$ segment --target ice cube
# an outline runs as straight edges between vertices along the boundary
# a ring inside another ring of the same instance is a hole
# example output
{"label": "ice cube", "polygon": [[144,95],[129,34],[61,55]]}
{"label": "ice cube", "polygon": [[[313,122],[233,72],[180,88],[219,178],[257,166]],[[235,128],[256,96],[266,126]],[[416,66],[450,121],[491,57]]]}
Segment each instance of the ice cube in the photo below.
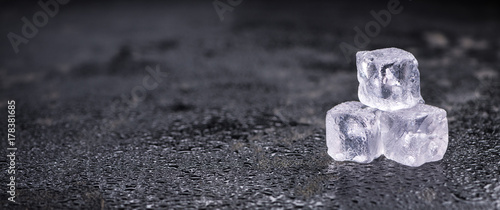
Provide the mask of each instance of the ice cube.
{"label": "ice cube", "polygon": [[334,107],[327,112],[326,119],[326,137],[328,150],[328,154],[334,159],[338,161],[353,161],[363,163],[367,163],[378,157],[382,154],[382,147],[379,134],[380,136],[378,121],[376,114],[377,110],[358,102],[351,101],[340,104]]}
{"label": "ice cube", "polygon": [[418,68],[418,62],[412,54],[406,51],[396,48],[386,48],[370,51],[360,51],[356,53],[357,76],[359,82],[358,95],[360,101],[364,104],[378,109],[387,111],[403,109],[412,107],[419,103],[424,103],[420,93],[420,76]]}
{"label": "ice cube", "polygon": [[405,165],[414,166],[419,166],[427,162],[436,161],[442,159],[446,151],[448,143],[448,125],[446,115],[446,111],[440,108],[423,104],[419,104],[412,108],[389,112],[379,111],[380,121],[380,134],[383,144],[384,150],[384,154],[387,158]]}

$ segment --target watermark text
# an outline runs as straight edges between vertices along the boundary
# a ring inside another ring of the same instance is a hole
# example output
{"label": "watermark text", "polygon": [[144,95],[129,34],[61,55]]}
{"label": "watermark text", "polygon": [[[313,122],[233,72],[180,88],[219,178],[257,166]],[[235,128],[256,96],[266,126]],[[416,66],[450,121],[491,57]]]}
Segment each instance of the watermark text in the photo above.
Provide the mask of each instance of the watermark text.
{"label": "watermark text", "polygon": [[41,0],[37,2],[42,9],[33,14],[31,20],[24,16],[20,19],[23,23],[21,30],[21,36],[13,32],[8,32],[7,37],[16,55],[19,51],[19,46],[22,44],[28,44],[29,40],[35,37],[38,33],[39,29],[45,26],[49,21],[49,17],[52,18],[58,14],[60,5],[65,5],[71,0],[49,0],[47,1]]}
{"label": "watermark text", "polygon": [[399,0],[390,0],[387,4],[387,9],[383,9],[377,12],[373,10],[370,11],[371,16],[375,19],[366,23],[362,31],[357,25],[353,29],[356,33],[353,40],[354,46],[346,42],[342,42],[339,46],[349,64],[351,62],[351,58],[356,52],[365,47],[371,42],[371,38],[378,36],[381,31],[382,27],[387,27],[392,19],[392,15],[400,14],[403,11],[404,7],[400,4]]}
{"label": "watermark text", "polygon": [[7,186],[8,201],[15,202],[16,196],[16,153],[17,149],[16,144],[16,105],[14,100],[9,100],[7,110],[8,114],[7,123],[8,121],[7,128],[7,141],[8,139],[7,156],[8,168],[7,172],[9,178]]}
{"label": "watermark text", "polygon": [[241,4],[244,1],[242,0],[227,0],[224,2],[220,0],[214,0],[213,3],[214,8],[221,22],[224,21],[224,14],[227,12],[233,12],[234,8]]}

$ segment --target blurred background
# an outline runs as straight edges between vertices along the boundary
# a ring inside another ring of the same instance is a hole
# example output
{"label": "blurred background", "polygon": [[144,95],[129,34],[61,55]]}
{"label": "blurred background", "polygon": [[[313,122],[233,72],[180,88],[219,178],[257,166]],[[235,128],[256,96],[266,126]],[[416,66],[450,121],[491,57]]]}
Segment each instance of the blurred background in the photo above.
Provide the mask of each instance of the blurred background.
{"label": "blurred background", "polygon": [[[7,202],[7,188],[0,190],[0,205],[7,208],[182,208],[268,208],[272,207],[343,208],[500,208],[499,130],[500,16],[498,3],[410,1],[256,1],[252,0],[230,1],[43,1],[0,1],[0,109],[7,110],[7,100],[16,100],[18,163],[17,203]],[[326,153],[324,122],[326,111],[339,103],[358,99],[354,51],[396,47],[412,52],[419,62],[422,94],[425,103],[447,109],[451,139],[444,160],[415,168],[403,166],[382,157],[369,164],[340,163],[332,160]],[[390,10],[396,8],[384,26],[372,14]],[[7,112],[0,112],[0,135],[7,136]],[[7,140],[1,142],[0,163],[7,166]],[[0,175],[2,186],[6,186],[8,174],[3,171]],[[359,30],[368,38],[359,45]],[[374,27],[366,31],[365,26],[375,22],[379,27]]]}

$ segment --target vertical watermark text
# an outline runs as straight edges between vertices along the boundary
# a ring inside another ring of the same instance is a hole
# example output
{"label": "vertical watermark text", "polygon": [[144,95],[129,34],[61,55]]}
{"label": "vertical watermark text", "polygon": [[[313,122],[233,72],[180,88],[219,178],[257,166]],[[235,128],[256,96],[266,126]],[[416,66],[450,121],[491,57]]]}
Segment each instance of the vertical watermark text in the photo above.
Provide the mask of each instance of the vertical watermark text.
{"label": "vertical watermark text", "polygon": [[7,108],[8,115],[7,122],[8,122],[7,127],[7,138],[8,142],[7,151],[7,156],[8,168],[7,172],[9,177],[7,187],[8,200],[15,203],[16,195],[16,153],[17,149],[16,144],[16,105],[14,100],[9,100]]}

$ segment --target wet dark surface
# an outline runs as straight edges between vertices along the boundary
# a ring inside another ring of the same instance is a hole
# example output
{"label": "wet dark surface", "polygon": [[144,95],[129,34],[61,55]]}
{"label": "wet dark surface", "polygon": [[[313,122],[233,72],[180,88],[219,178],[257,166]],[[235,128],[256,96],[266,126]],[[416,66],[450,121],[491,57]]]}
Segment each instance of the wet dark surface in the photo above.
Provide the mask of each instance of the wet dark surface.
{"label": "wet dark surface", "polygon": [[[365,49],[398,47],[412,52],[420,63],[422,94],[427,104],[447,109],[449,124],[449,146],[443,160],[414,168],[401,165],[382,157],[369,164],[335,162],[326,153],[324,118],[327,110],[344,101],[357,100],[356,65],[347,62],[338,45],[342,42],[353,44],[354,26],[362,27],[373,19],[369,12],[387,8],[385,3],[366,5],[354,3],[344,5],[324,2],[276,3],[245,1],[226,14],[224,21],[220,21],[211,2],[134,3],[130,2],[85,3],[74,1],[60,7],[60,12],[15,54],[5,36],[1,39],[0,64],[0,108],[7,111],[7,100],[16,100],[17,152],[17,203],[7,202],[6,186],[9,176],[4,169],[1,174],[0,208],[113,208],[265,208],[276,207],[393,209],[500,209],[500,203],[500,85],[499,81],[500,35],[496,5],[433,5],[412,1],[401,1],[404,10],[376,35]],[[21,16],[31,17],[40,8],[34,3],[12,5],[3,2],[0,34],[21,33]],[[158,86],[142,92],[137,91],[149,74],[147,66],[167,73],[156,77]],[[1,165],[6,166],[6,111],[0,113]],[[133,91],[143,94],[131,101]]]}

